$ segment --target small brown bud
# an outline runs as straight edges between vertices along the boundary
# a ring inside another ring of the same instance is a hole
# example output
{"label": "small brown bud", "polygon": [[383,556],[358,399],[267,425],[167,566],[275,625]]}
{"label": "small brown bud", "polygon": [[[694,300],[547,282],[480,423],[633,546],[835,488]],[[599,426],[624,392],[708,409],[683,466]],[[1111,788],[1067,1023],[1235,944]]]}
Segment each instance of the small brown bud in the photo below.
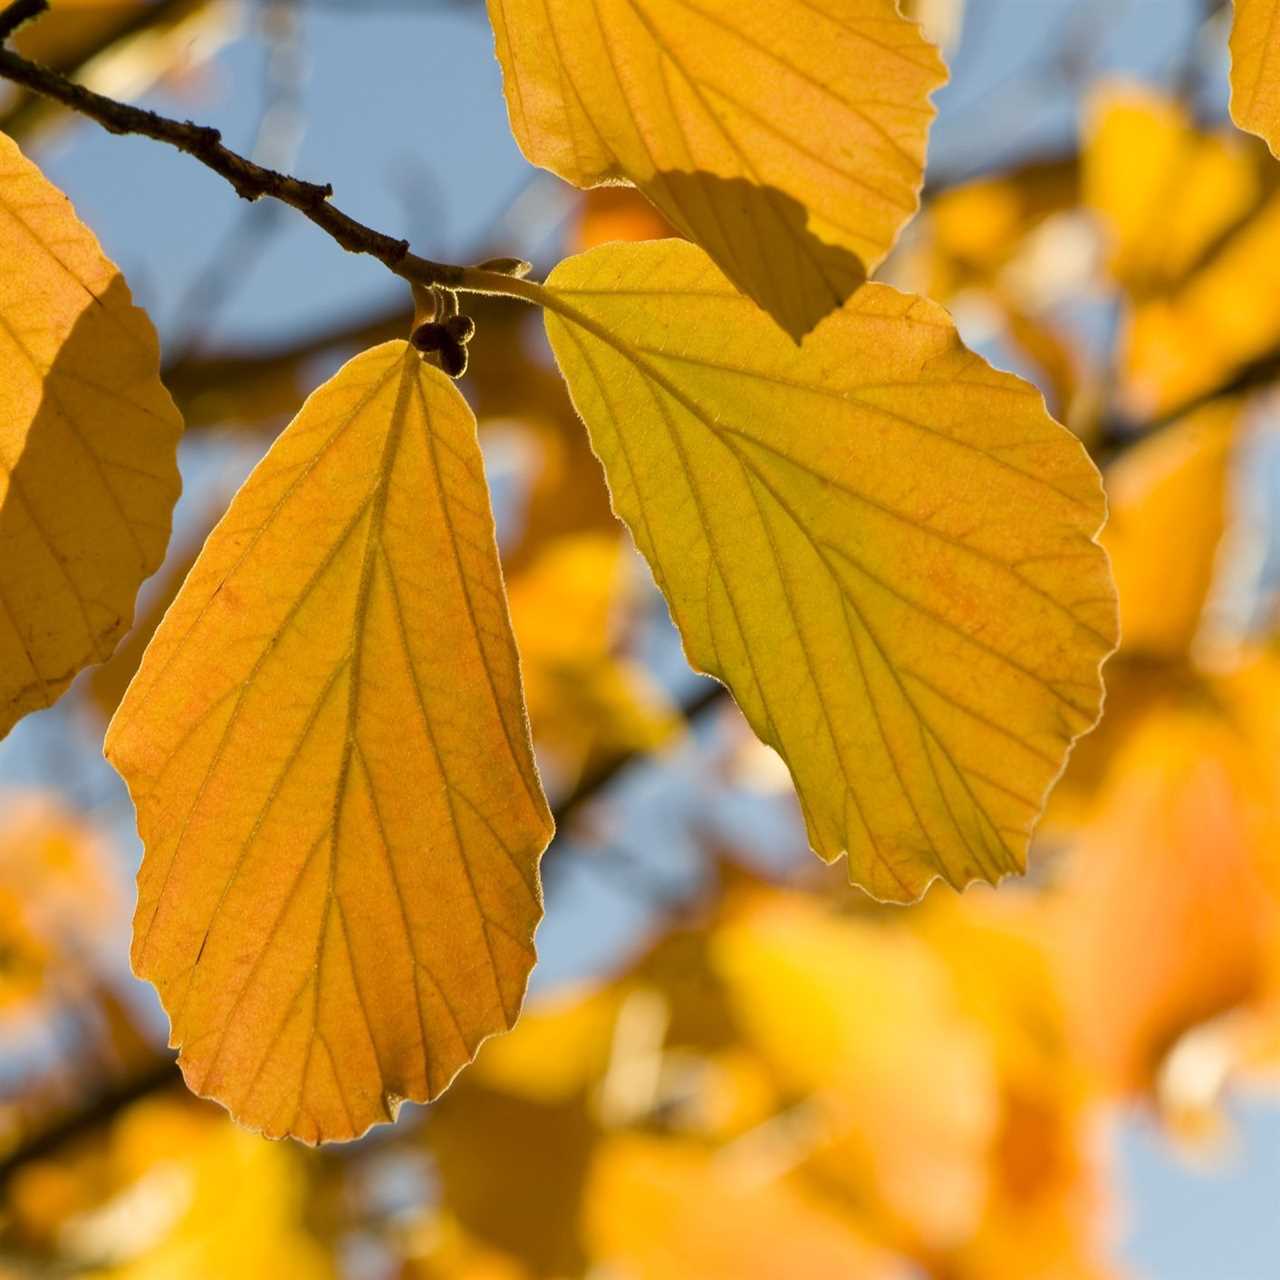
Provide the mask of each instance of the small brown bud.
{"label": "small brown bud", "polygon": [[452,339],[456,342],[464,345],[470,341],[474,335],[476,327],[473,317],[460,314],[449,318],[445,323],[444,327]]}
{"label": "small brown bud", "polygon": [[413,333],[411,337],[412,345],[419,351],[423,353],[439,351],[444,344],[454,342],[445,326],[435,322],[428,322],[419,326]]}
{"label": "small brown bud", "polygon": [[532,264],[524,260],[510,257],[497,257],[478,264],[478,269],[485,271],[506,275],[517,279],[526,277],[532,271]]}
{"label": "small brown bud", "polygon": [[469,357],[466,346],[459,343],[447,342],[440,347],[439,356],[441,368],[452,378],[461,378],[467,370]]}

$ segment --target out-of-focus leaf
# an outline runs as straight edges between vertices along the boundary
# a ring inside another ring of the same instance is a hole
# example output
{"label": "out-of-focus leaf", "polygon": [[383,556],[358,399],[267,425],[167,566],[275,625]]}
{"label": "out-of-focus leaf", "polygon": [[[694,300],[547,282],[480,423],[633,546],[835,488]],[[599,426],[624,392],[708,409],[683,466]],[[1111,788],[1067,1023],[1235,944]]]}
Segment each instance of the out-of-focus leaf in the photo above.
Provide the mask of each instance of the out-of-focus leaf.
{"label": "out-of-focus leaf", "polygon": [[667,238],[675,234],[670,224],[657,209],[634,188],[618,186],[602,186],[585,191],[582,195],[570,246],[571,252],[583,252],[599,245],[616,241],[638,241]]}
{"label": "out-of-focus leaf", "polygon": [[224,1117],[189,1100],[156,1098],[133,1105],[113,1124],[105,1143],[23,1166],[11,1183],[9,1205],[18,1239],[37,1245],[53,1239],[74,1270],[114,1280],[170,1280],[178,1276],[286,1276],[293,1280],[325,1280],[334,1273],[328,1254],[304,1227],[305,1172],[296,1154],[287,1147],[265,1143],[229,1124]]}
{"label": "out-of-focus leaf", "polygon": [[617,534],[584,534],[556,540],[521,574],[513,576],[509,586],[513,627],[519,644],[530,716],[540,750],[545,750],[569,777],[576,777],[596,757],[657,748],[674,735],[681,722],[673,708],[642,667],[616,651],[626,613],[635,605],[630,567]]}
{"label": "out-of-focus leaf", "polygon": [[1132,314],[1124,350],[1122,391],[1126,409],[1138,418],[1168,413],[1227,382],[1242,366],[1271,352],[1280,342],[1280,194],[1276,194],[1176,292],[1139,303]]}
{"label": "out-of-focus leaf", "polygon": [[80,818],[68,811],[54,796],[7,791],[0,794],[0,811],[4,820],[0,830],[0,886],[16,895],[27,926],[53,948],[61,950],[69,963],[88,963],[96,946],[119,924],[124,912],[123,896],[111,873],[110,855],[105,839]]}
{"label": "out-of-focus leaf", "polygon": [[607,1069],[620,995],[612,986],[563,993],[553,1002],[537,1005],[524,1013],[514,1032],[487,1042],[468,1078],[476,1084],[549,1106],[588,1094]]}
{"label": "out-of-focus leaf", "polygon": [[65,199],[7,137],[0,135],[0,420],[0,737],[24,714],[54,703],[82,667],[106,659],[131,621],[137,590],[163,559],[180,485],[175,457],[182,421],[160,382],[158,342],[148,318],[131,304],[128,287]]}
{"label": "out-of-focus leaf", "polygon": [[[50,12],[21,27],[14,37],[15,47],[28,58],[70,74],[92,89],[124,100],[140,97],[162,80],[174,81],[211,56],[236,30],[235,0],[52,0]],[[72,114],[25,90],[17,92],[0,109],[0,126],[26,140],[54,123],[75,119]]]}
{"label": "out-of-focus leaf", "polygon": [[438,1167],[442,1203],[472,1236],[521,1259],[534,1276],[550,1279],[583,1274],[587,1260],[578,1219],[584,1186],[599,1132],[583,1095],[560,1101],[543,1101],[487,1088],[468,1079],[461,1083],[431,1115],[425,1135]]}
{"label": "out-of-focus leaf", "polygon": [[145,845],[133,953],[135,970],[159,989],[188,1082],[261,1131],[311,1140],[350,1138],[394,1114],[400,1100],[437,1096],[486,1036],[514,1022],[533,960],[532,933],[542,911],[537,864],[552,827],[532,761],[474,418],[451,382],[400,341],[359,355],[310,399],[237,495],[166,615],[107,734],[107,754],[130,784]]}
{"label": "out-of-focus leaf", "polygon": [[631,1136],[614,1138],[598,1152],[586,1206],[593,1253],[603,1272],[644,1280],[772,1280],[787,1275],[810,1280],[909,1280],[908,1264],[875,1247],[844,1217],[825,1208],[801,1191],[724,1155],[714,1155],[693,1144]]}
{"label": "out-of-focus leaf", "polygon": [[1239,136],[1200,133],[1181,104],[1155,91],[1128,85],[1111,85],[1098,92],[1091,101],[1083,160],[1084,203],[1103,221],[1110,244],[1110,271],[1120,283],[1140,293],[1179,282],[1216,240],[1245,216],[1259,197],[1259,182],[1253,160]]}
{"label": "out-of-focus leaf", "polygon": [[1061,903],[1060,931],[1064,982],[1071,1004],[1076,1045],[1112,1087],[1123,1091],[1148,1089],[1165,1054],[1184,1031],[1248,999],[1261,985],[1277,920],[1276,899],[1261,871],[1259,857],[1273,845],[1275,830],[1264,819],[1274,801],[1253,749],[1216,710],[1186,707],[1151,715],[1116,758],[1098,812],[1071,852]]}
{"label": "out-of-focus leaf", "polygon": [[1110,503],[1108,524],[1103,537],[1118,590],[1124,654],[1171,659],[1184,657],[1191,647],[1213,579],[1217,553],[1227,519],[1228,469],[1237,434],[1240,406],[1236,400],[1218,400],[1128,450],[1105,476]]}
{"label": "out-of-focus leaf", "polygon": [[1280,35],[1280,0],[1234,0],[1234,19],[1230,41],[1231,59],[1231,116],[1239,127],[1262,137],[1276,156],[1280,157]]}
{"label": "out-of-focus leaf", "polygon": [[849,851],[849,877],[879,898],[911,902],[938,876],[957,886],[1023,869],[1028,835],[1071,742],[1097,719],[1101,664],[1115,643],[1115,601],[1104,554],[1093,539],[1104,516],[1099,479],[1078,441],[1050,418],[1037,391],[965,350],[942,309],[878,285],[864,287],[796,351],[743,300],[697,248],[671,239],[657,244],[606,246],[561,264],[545,292],[548,335],[610,480],[613,499],[664,591],[693,666],[726,680],[757,733],[785,759],[795,779],[813,848],[827,862]]}
{"label": "out-of-focus leaf", "polygon": [[996,1083],[990,1051],[976,1025],[964,1019],[943,967],[921,941],[902,930],[836,917],[803,899],[774,896],[721,929],[713,942],[715,964],[728,983],[749,1039],[780,1074],[786,1088],[805,1097],[815,1114],[810,1140],[794,1157],[851,1203],[869,1207],[887,1235],[905,1246],[935,1250],[954,1245],[974,1230],[986,1192],[986,1164],[998,1121]]}
{"label": "out-of-focus leaf", "polygon": [[116,961],[123,954],[128,912],[111,843],[84,818],[69,811],[54,793],[0,792],[0,1038],[4,1046],[5,1086],[0,1092],[0,1150],[7,1151],[38,1135],[113,1081],[149,1067],[156,1059],[151,1037],[127,999],[124,966]]}
{"label": "out-of-focus leaf", "polygon": [[922,216],[886,266],[883,278],[889,282],[943,301],[969,285],[985,287],[993,283],[1001,269],[1021,251],[1025,237],[1054,215],[1074,209],[1079,203],[1079,166],[1071,160],[1033,163],[995,175],[942,188],[928,202]]}
{"label": "out-of-focus leaf", "polygon": [[621,181],[634,183],[678,230],[704,247],[734,284],[763,306],[797,341],[855,290],[881,260],[918,204],[928,127],[934,112],[928,96],[945,81],[945,67],[914,23],[901,17],[895,0],[865,0],[855,9],[836,0],[707,0],[673,5],[646,0],[488,0],[513,131],[527,158],[582,188]]}
{"label": "out-of-focus leaf", "polygon": [[1098,1122],[1088,1077],[1074,1050],[1050,937],[1052,917],[1042,895],[1011,890],[997,895],[973,893],[962,899],[934,899],[913,922],[954,980],[961,1007],[988,1042],[999,1078],[999,1122],[988,1164],[988,1194],[977,1230],[947,1253],[943,1273],[976,1280],[1005,1275],[1035,1280],[1100,1280],[1106,1274],[1105,1187],[1096,1141]]}

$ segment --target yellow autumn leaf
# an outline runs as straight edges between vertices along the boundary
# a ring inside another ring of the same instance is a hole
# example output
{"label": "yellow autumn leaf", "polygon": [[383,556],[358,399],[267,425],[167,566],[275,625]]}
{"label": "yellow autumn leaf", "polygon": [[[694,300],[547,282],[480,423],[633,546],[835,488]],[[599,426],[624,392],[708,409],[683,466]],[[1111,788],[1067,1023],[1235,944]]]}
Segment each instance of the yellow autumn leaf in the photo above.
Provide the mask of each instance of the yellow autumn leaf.
{"label": "yellow autumn leaf", "polygon": [[308,1227],[308,1209],[313,1190],[301,1153],[257,1140],[191,1099],[167,1096],[144,1098],[124,1110],[105,1133],[95,1133],[90,1142],[21,1167],[10,1185],[9,1224],[12,1233],[46,1251],[52,1246],[74,1260],[69,1269],[94,1280],[170,1280],[178,1276],[279,1276],[294,1280],[330,1280],[334,1273],[330,1252]]}
{"label": "yellow autumn leaf", "polygon": [[781,753],[795,778],[813,849],[828,862],[849,851],[849,877],[880,899],[913,901],[939,876],[957,886],[1023,869],[1029,833],[1072,740],[1095,722],[1101,693],[1099,664],[1115,645],[1115,600],[1104,554],[1093,539],[1104,517],[1099,479],[1078,441],[1048,416],[1038,391],[967,352],[940,307],[882,286],[866,285],[797,350],[692,245],[672,241],[603,247],[560,265],[545,289],[528,288],[546,308],[551,343],[610,479],[615,508],[631,529],[667,598],[692,665],[725,680],[759,736]]}
{"label": "yellow autumn leaf", "polygon": [[1264,138],[1274,155],[1280,158],[1280,0],[1234,0],[1234,17],[1230,41],[1231,61],[1231,90],[1230,109],[1232,118],[1239,127]]}
{"label": "yellow autumn leaf", "polygon": [[1110,271],[1120,283],[1139,291],[1178,282],[1216,241],[1244,216],[1254,204],[1260,191],[1257,172],[1244,140],[1232,132],[1223,137],[1198,131],[1187,109],[1175,99],[1146,88],[1116,84],[1097,91],[1090,104],[1082,164],[1083,201],[1101,219],[1110,242]]}
{"label": "yellow autumn leaf", "polygon": [[[1268,787],[1267,756],[1239,730],[1240,716],[1222,714],[1211,695],[1194,703],[1154,709],[1117,753],[1094,814],[1071,853],[1061,882],[1057,936],[1077,1053],[1119,1092],[1149,1089],[1166,1054],[1185,1031],[1255,997],[1274,961],[1278,903],[1265,871],[1275,847],[1274,792]],[[1253,687],[1249,702],[1272,707]]]}
{"label": "yellow autumn leaf", "polygon": [[1124,345],[1122,394],[1126,413],[1137,418],[1165,415],[1227,383],[1236,372],[1253,361],[1267,357],[1280,339],[1280,193],[1273,193],[1253,217],[1225,241],[1204,266],[1172,294],[1146,299],[1134,307]]}
{"label": "yellow autumn leaf", "polygon": [[175,457],[182,421],[159,379],[159,347],[149,319],[132,305],[126,284],[62,193],[52,186],[9,138],[0,134],[0,419],[0,738],[21,716],[54,703],[82,667],[108,658],[131,621],[137,589],[162,561],[180,484]]}
{"label": "yellow autumn leaf", "polygon": [[853,1213],[838,1213],[815,1196],[776,1177],[777,1169],[706,1150],[689,1141],[622,1134],[603,1142],[594,1162],[584,1207],[587,1236],[601,1274],[644,1280],[770,1280],[793,1276],[813,1280],[910,1280],[910,1264],[874,1244]]}
{"label": "yellow autumn leaf", "polygon": [[513,131],[527,158],[581,188],[622,181],[634,183],[681,233],[703,246],[727,275],[798,340],[853,292],[886,255],[900,229],[916,210],[933,107],[928,98],[947,78],[941,58],[892,0],[865,0],[855,8],[841,0],[536,0],[488,0]]}
{"label": "yellow autumn leaf", "polygon": [[986,1189],[986,1164],[998,1120],[996,1078],[990,1048],[977,1023],[965,1018],[943,968],[927,946],[907,931],[836,916],[801,895],[763,895],[712,937],[712,962],[729,988],[746,1039],[776,1068],[783,1086],[811,1112],[810,1138],[796,1155],[822,1185],[841,1189],[851,1201],[868,1207],[900,1239],[935,1250],[967,1238],[981,1213]]}
{"label": "yellow autumn leaf", "polygon": [[395,1113],[398,1101],[439,1095],[485,1037],[514,1022],[534,957],[531,938],[542,910],[536,865],[552,827],[533,764],[473,416],[451,382],[398,340],[363,353],[311,397],[232,502],[158,630],[107,734],[107,755],[130,784],[145,845],[133,950],[134,970],[159,988],[189,1086],[224,1103],[238,1119],[268,1134],[315,1140],[352,1138]]}
{"label": "yellow autumn leaf", "polygon": [[622,531],[613,520],[610,533],[587,532],[551,540],[523,572],[509,578],[510,613],[522,656],[528,708],[545,768],[559,766],[567,779],[580,779],[596,760],[613,758],[624,752],[657,749],[674,736],[683,722],[643,666],[620,649],[640,582],[624,552]]}
{"label": "yellow autumn leaf", "polygon": [[998,1073],[998,1125],[987,1163],[988,1188],[977,1229],[947,1254],[952,1274],[975,1277],[1002,1276],[1097,1280],[1106,1274],[1107,1184],[1096,1148],[1098,1114],[1087,1071],[1075,1055],[1051,942],[1054,919],[1049,896],[1033,890],[932,898],[925,909],[907,918],[952,976],[960,1006],[986,1040]]}
{"label": "yellow autumn leaf", "polygon": [[[1229,469],[1242,410],[1239,400],[1216,400],[1128,450],[1107,474],[1110,515],[1104,537],[1119,595],[1124,653],[1172,659],[1184,658],[1193,643],[1213,581],[1218,549],[1229,514],[1227,509]],[[1168,548],[1177,546],[1180,554],[1170,558]]]}

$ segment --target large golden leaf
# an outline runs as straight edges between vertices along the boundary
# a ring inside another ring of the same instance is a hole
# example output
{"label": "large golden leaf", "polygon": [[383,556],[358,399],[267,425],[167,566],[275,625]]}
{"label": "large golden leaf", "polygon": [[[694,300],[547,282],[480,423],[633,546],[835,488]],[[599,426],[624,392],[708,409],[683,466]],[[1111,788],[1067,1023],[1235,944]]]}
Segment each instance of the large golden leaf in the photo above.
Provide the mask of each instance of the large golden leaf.
{"label": "large golden leaf", "polygon": [[434,1098],[488,1035],[514,1022],[533,960],[532,933],[542,911],[536,866],[552,827],[532,760],[474,419],[452,384],[401,341],[366,351],[311,397],[238,494],[159,629],[107,734],[107,755],[130,783],[145,844],[133,949],[134,968],[160,990],[188,1083],[264,1133],[314,1140],[351,1138],[394,1113],[398,1100]]}
{"label": "large golden leaf", "polygon": [[180,485],[175,456],[182,421],[159,380],[159,349],[151,323],[131,302],[127,285],[67,201],[5,135],[0,135],[0,476],[0,737],[25,713],[53,704],[83,666],[106,659],[131,621],[137,589],[162,561]]}
{"label": "large golden leaf", "polygon": [[692,245],[672,241],[603,247],[561,264],[542,293],[552,345],[610,479],[614,500],[664,590],[693,665],[726,681],[757,733],[780,752],[793,772],[814,849],[828,862],[850,851],[850,878],[880,898],[909,902],[940,876],[957,886],[1023,869],[1029,832],[1072,740],[1095,722],[1101,697],[1099,665],[1115,644],[1115,600],[1104,554],[1093,540],[1104,517],[1099,478],[1078,442],[1048,416],[1037,391],[965,350],[941,308],[880,285],[865,286],[797,350]]}
{"label": "large golden leaf", "polygon": [[1231,116],[1239,127],[1262,137],[1275,155],[1280,156],[1280,0],[1234,0],[1234,20],[1230,42],[1231,56]]}
{"label": "large golden leaf", "polygon": [[940,57],[889,0],[664,0],[488,0],[513,131],[527,158],[580,187],[627,180],[640,188],[680,232],[703,246],[735,284],[764,307],[797,341],[853,292],[883,257],[917,206],[932,108],[928,97],[947,77]]}

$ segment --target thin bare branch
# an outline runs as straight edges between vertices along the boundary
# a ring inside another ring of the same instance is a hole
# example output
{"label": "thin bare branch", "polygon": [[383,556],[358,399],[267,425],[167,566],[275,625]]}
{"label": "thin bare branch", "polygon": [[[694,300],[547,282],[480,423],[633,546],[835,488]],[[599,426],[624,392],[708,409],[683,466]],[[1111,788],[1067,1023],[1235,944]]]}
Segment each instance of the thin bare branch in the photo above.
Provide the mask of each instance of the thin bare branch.
{"label": "thin bare branch", "polygon": [[47,0],[17,0],[0,12],[0,40],[7,40],[19,27],[45,12],[48,7]]}
{"label": "thin bare branch", "polygon": [[[492,271],[435,262],[412,253],[408,241],[388,236],[350,217],[331,202],[332,187],[295,178],[259,164],[225,146],[217,129],[171,118],[103,96],[6,48],[0,48],[0,76],[61,104],[116,134],[145,136],[185,152],[228,181],[239,196],[251,202],[267,196],[299,211],[349,252],[370,255],[406,281],[474,292],[506,294],[506,277]],[[0,12],[0,33],[8,32],[48,9],[48,0],[18,0]]]}

